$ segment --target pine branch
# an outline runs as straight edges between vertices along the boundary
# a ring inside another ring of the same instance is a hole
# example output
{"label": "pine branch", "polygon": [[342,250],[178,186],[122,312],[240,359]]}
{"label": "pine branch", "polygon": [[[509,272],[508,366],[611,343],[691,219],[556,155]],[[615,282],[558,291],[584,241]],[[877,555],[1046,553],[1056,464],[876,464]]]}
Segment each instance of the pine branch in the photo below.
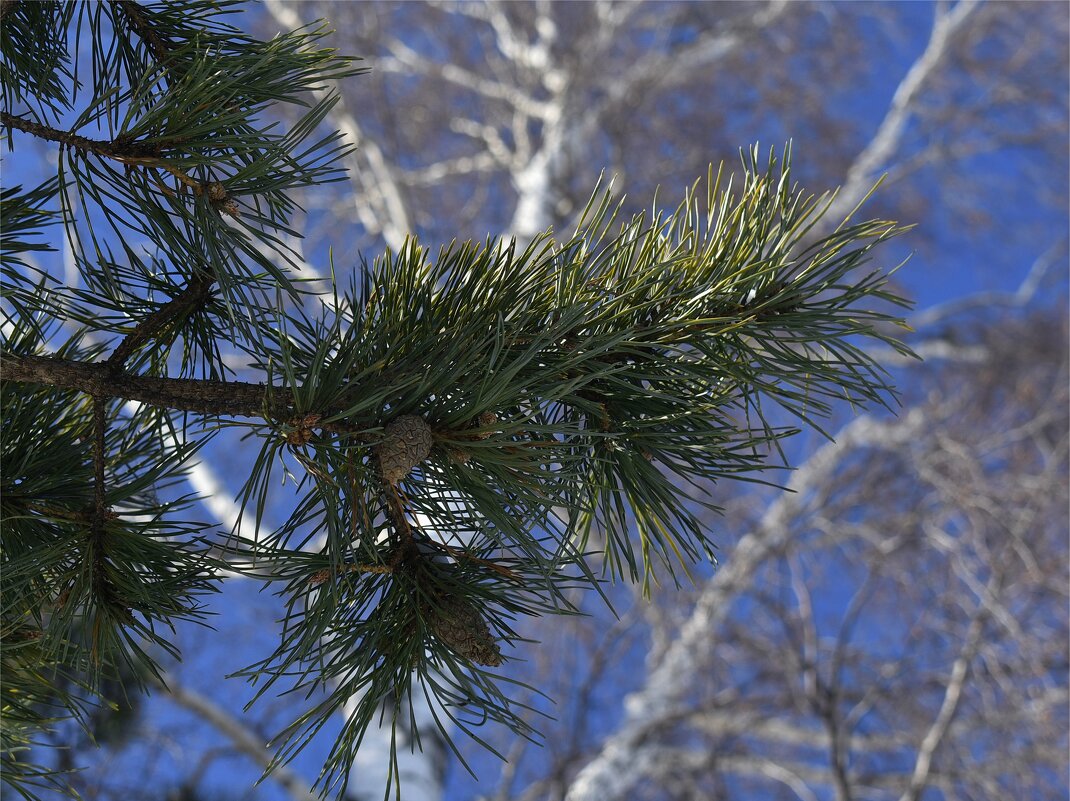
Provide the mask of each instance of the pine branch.
{"label": "pine branch", "polygon": [[137,3],[132,0],[111,0],[111,6],[115,9],[131,30],[135,32],[150,50],[157,61],[164,62],[170,54],[173,46],[166,38],[157,32],[151,23],[145,10]]}
{"label": "pine branch", "polygon": [[0,380],[25,382],[63,389],[78,390],[99,397],[121,398],[176,411],[185,411],[208,415],[225,415],[239,417],[266,417],[274,419],[286,419],[293,406],[292,394],[286,389],[235,381],[165,378],[116,373],[112,364],[79,362],[54,357],[28,356],[0,353]]}
{"label": "pine branch", "polygon": [[138,163],[136,161],[160,155],[163,145],[159,143],[149,143],[133,141],[119,137],[114,140],[95,140],[72,132],[64,131],[2,111],[0,115],[0,125],[22,131],[43,139],[55,142],[90,153],[128,163]]}
{"label": "pine branch", "polygon": [[210,298],[215,278],[202,274],[197,277],[178,295],[141,321],[120,343],[106,362],[116,369],[120,369],[135,351],[166,328],[171,322],[183,319],[191,312]]}
{"label": "pine branch", "polygon": [[[349,705],[350,714],[325,766],[324,783],[346,772],[383,699],[412,696],[413,668],[439,698],[464,698],[465,709],[526,736],[531,727],[488,668],[500,666],[522,616],[572,612],[567,590],[600,582],[585,562],[590,540],[603,541],[609,573],[648,581],[658,565],[690,564],[711,551],[686,486],[764,468],[763,455],[787,430],[768,421],[755,397],[769,398],[803,419],[822,418],[839,399],[884,403],[891,387],[856,343],[869,337],[896,346],[883,305],[899,303],[880,270],[859,276],[871,249],[900,231],[893,223],[870,220],[806,247],[800,238],[828,206],[792,185],[786,162],[750,151],[741,195],[710,172],[704,199],[697,183],[676,211],[621,220],[610,196],[594,197],[569,239],[540,235],[526,247],[497,239],[442,248],[436,258],[411,238],[389,251],[309,314],[294,274],[279,265],[297,206],[291,192],[340,178],[336,163],[348,153],[336,134],[312,139],[336,100],[322,95],[287,132],[275,131],[275,107],[360,70],[319,44],[327,29],[301,30],[261,43],[222,23],[199,24],[228,10],[208,0],[143,8],[131,0],[109,0],[93,34],[114,39],[93,61],[94,100],[73,130],[96,123],[114,138],[94,139],[3,111],[0,125],[60,145],[63,216],[84,280],[72,318],[87,343],[122,334],[113,351],[72,341],[55,357],[40,356],[50,345],[51,293],[25,291],[0,351],[0,380],[48,388],[5,386],[6,496],[17,508],[23,553],[5,554],[5,599],[18,596],[20,610],[54,603],[58,582],[40,581],[40,559],[66,583],[68,622],[82,616],[91,631],[93,667],[123,661],[157,670],[141,644],[173,650],[161,624],[199,617],[196,596],[210,590],[220,562],[203,548],[212,526],[177,516],[185,500],[161,502],[154,490],[181,479],[199,442],[177,445],[169,415],[146,410],[126,425],[108,417],[122,399],[169,412],[251,419],[264,441],[240,495],[260,529],[235,568],[287,583],[284,632],[275,653],[244,671],[266,690],[291,679],[295,690],[330,687],[324,700],[286,729],[274,768],[293,757],[326,715]],[[141,361],[175,366],[170,343],[182,340],[181,376],[218,374],[221,343],[234,342],[267,383],[131,374]],[[293,511],[271,532],[259,527],[274,480],[291,454],[303,467]],[[39,87],[41,71],[26,61],[18,86]],[[227,313],[195,314],[217,291]],[[139,257],[145,239],[158,248],[151,264]],[[71,472],[71,486],[51,487],[46,479]],[[114,238],[93,232],[98,219],[106,219]],[[162,288],[171,297],[161,305],[149,299]]]}
{"label": "pine branch", "polygon": [[[302,415],[297,412],[293,392],[288,388],[247,382],[204,379],[187,379],[132,375],[117,370],[113,362],[83,362],[54,357],[17,355],[0,351],[0,381],[13,381],[84,392],[95,397],[124,399],[166,410],[216,416],[259,418],[268,422],[291,424],[299,431],[294,440],[307,439],[311,429],[344,434],[359,441],[365,428],[377,425],[373,420],[351,420],[347,422],[320,422],[319,418],[347,408],[346,399],[320,415]],[[345,398],[350,398],[360,395],[361,388],[354,386]],[[192,302],[186,297],[184,303]]]}

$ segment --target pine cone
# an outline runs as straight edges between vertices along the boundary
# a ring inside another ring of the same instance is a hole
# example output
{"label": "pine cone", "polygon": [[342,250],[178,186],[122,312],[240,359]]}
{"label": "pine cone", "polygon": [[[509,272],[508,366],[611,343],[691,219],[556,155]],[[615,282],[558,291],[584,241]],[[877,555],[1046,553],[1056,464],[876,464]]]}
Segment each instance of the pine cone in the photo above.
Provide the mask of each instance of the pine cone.
{"label": "pine cone", "polygon": [[467,600],[442,594],[434,606],[428,609],[429,625],[436,636],[461,656],[477,664],[488,666],[499,666],[502,662],[500,650],[478,608]]}
{"label": "pine cone", "polygon": [[462,448],[447,446],[447,453],[451,460],[459,464],[467,464],[471,459],[471,454]]}
{"label": "pine cone", "polygon": [[[493,425],[499,421],[496,413],[487,411],[480,414],[476,421],[478,426],[482,428],[486,428]],[[481,440],[489,438],[494,434],[488,431],[477,435],[477,438]]]}
{"label": "pine cone", "polygon": [[423,462],[430,453],[433,441],[430,427],[423,418],[413,415],[401,415],[389,423],[385,429],[386,436],[377,449],[383,478],[391,484],[395,484],[404,479],[414,467]]}

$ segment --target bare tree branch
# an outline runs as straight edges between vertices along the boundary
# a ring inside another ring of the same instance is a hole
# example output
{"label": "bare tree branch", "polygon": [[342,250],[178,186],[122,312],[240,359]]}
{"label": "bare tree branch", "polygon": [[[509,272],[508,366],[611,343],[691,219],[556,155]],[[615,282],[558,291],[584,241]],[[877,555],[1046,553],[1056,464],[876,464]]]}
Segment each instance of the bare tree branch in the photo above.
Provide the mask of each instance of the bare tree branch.
{"label": "bare tree branch", "polygon": [[979,0],[960,0],[950,9],[944,4],[936,4],[931,34],[926,48],[914,62],[896,89],[888,109],[873,136],[848,168],[844,182],[829,210],[826,219],[830,222],[843,219],[859,204],[875,183],[880,170],[888,164],[899,148],[908,122],[921,92],[946,57],[954,37],[960,33],[980,4]]}
{"label": "bare tree branch", "polygon": [[[208,698],[178,682],[172,675],[165,674],[162,678],[165,686],[165,697],[197,714],[229,739],[239,751],[251,759],[262,768],[267,769],[272,763],[274,754],[261,737],[247,727],[237,718]],[[308,783],[290,768],[284,765],[277,765],[268,776],[278,784],[296,801],[319,801],[319,796],[310,791]]]}
{"label": "bare tree branch", "polygon": [[907,790],[900,797],[900,801],[917,801],[926,786],[932,766],[933,756],[948,731],[960,701],[970,665],[978,647],[983,629],[983,612],[980,608],[977,615],[970,625],[969,632],[953,665],[947,682],[943,700],[937,716],[921,743]]}
{"label": "bare tree branch", "polygon": [[[340,100],[331,111],[329,117],[332,123],[359,147],[350,158],[350,180],[356,184],[356,190],[353,194],[354,208],[361,222],[369,232],[381,235],[389,246],[396,250],[400,249],[406,238],[413,230],[410,213],[392,166],[377,143],[365,136],[355,117],[346,110],[344,100]],[[293,7],[280,0],[265,0],[264,6],[280,26],[293,31],[305,24]],[[318,99],[337,93],[342,97],[335,82],[327,82],[325,86],[315,92]]]}
{"label": "bare tree branch", "polygon": [[781,547],[791,530],[790,519],[803,514],[816,489],[826,482],[844,458],[858,447],[897,449],[913,441],[926,422],[920,411],[913,410],[898,421],[879,422],[868,416],[859,417],[840,432],[835,442],[827,444],[796,471],[786,493],[773,504],[756,530],[742,539],[734,550],[732,560],[721,568],[708,583],[699,597],[694,610],[660,665],[649,674],[642,690],[626,700],[627,720],[615,734],[608,738],[600,751],[577,775],[568,791],[567,801],[590,801],[626,798],[631,787],[643,774],[642,766],[634,761],[636,751],[648,732],[657,727],[665,717],[678,714],[678,702],[687,687],[688,678],[700,670],[695,658],[710,649],[710,638],[731,607],[730,599],[751,583],[754,572],[769,554]]}

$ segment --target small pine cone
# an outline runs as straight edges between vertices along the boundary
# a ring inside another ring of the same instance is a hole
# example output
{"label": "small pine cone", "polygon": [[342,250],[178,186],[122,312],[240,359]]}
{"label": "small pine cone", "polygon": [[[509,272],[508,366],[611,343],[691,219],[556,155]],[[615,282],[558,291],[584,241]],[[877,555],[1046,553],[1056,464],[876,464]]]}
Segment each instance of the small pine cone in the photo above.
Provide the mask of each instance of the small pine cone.
{"label": "small pine cone", "polygon": [[300,446],[309,442],[314,432],[312,429],[319,423],[321,416],[317,414],[309,414],[302,417],[295,418],[289,422],[293,429],[284,436],[288,443],[295,446]]}
{"label": "small pine cone", "polygon": [[448,447],[447,452],[451,460],[459,464],[467,464],[471,459],[471,454],[462,448],[456,447]]}
{"label": "small pine cone", "polygon": [[478,608],[466,600],[448,596],[440,596],[435,604],[429,611],[429,623],[432,630],[437,637],[461,656],[477,664],[488,666],[499,666],[502,662],[500,650]]}
{"label": "small pine cone", "polygon": [[229,197],[220,203],[220,210],[233,218],[238,219],[241,215],[239,204],[235,199]]}
{"label": "small pine cone", "polygon": [[327,582],[333,576],[333,570],[326,568],[315,572],[308,578],[307,583],[310,586],[314,587],[319,586]]}
{"label": "small pine cone", "polygon": [[385,429],[386,436],[379,446],[378,451],[381,472],[385,480],[391,484],[395,484],[404,479],[413,468],[425,460],[430,453],[433,441],[431,429],[423,418],[413,415],[401,415],[389,423]]}
{"label": "small pine cone", "polygon": [[[498,422],[498,416],[493,412],[488,411],[480,414],[477,419],[477,425],[481,428],[487,428]],[[486,439],[492,436],[492,432],[484,432],[476,436],[480,440]]]}

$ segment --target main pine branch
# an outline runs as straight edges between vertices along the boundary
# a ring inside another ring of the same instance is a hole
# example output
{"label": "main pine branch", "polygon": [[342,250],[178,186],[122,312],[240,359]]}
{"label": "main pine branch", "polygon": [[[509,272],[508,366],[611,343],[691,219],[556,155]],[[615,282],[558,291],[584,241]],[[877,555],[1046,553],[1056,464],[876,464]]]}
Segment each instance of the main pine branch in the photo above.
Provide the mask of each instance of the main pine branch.
{"label": "main pine branch", "polygon": [[[83,547],[100,575],[63,591],[109,609],[117,624],[178,614],[141,601],[185,570],[188,593],[206,580],[186,554],[151,577],[131,553],[130,572],[117,579],[107,530],[130,526],[115,514],[114,480],[128,449],[108,446],[118,421],[103,411],[111,400],[132,400],[161,411],[246,421],[266,442],[246,484],[245,504],[264,497],[275,465],[291,452],[307,473],[298,513],[269,535],[240,541],[251,571],[285,583],[292,602],[306,605],[286,623],[294,629],[273,656],[249,669],[265,691],[283,676],[297,676],[298,687],[334,686],[321,715],[341,707],[347,698],[408,694],[412,668],[427,663],[498,667],[516,615],[566,611],[565,582],[594,583],[588,545],[598,541],[607,570],[647,581],[659,569],[699,559],[708,547],[707,533],[682,486],[765,468],[766,453],[786,431],[767,415],[770,401],[805,420],[827,416],[835,399],[885,403],[891,390],[865,348],[866,338],[892,343],[897,317],[880,307],[900,300],[885,289],[886,273],[864,267],[875,248],[900,230],[879,220],[846,226],[814,243],[805,236],[827,203],[791,187],[786,165],[774,159],[760,169],[753,153],[738,196],[713,177],[669,215],[620,221],[608,196],[590,206],[575,235],[561,242],[541,236],[522,252],[506,241],[450,246],[433,256],[412,239],[400,252],[384,254],[345,290],[334,290],[314,316],[280,306],[271,318],[258,306],[257,340],[244,343],[264,382],[166,376],[148,356],[191,332],[202,314],[224,319],[204,273],[166,303],[111,332],[119,341],[105,359],[97,351],[46,355],[28,327],[0,350],[0,376],[8,393],[22,385],[47,408],[73,393],[91,398],[93,436],[86,481],[96,504],[90,509],[26,502],[22,512],[64,529],[89,520]],[[486,674],[468,674],[456,688],[519,731],[524,725]],[[362,705],[330,759],[334,775],[346,774],[348,746],[375,720],[375,706]],[[307,718],[291,731],[279,759],[290,758],[319,718]],[[319,552],[307,550],[309,524],[327,535]],[[158,532],[141,531],[142,542],[165,541]],[[56,426],[41,417],[26,434]],[[7,498],[14,509],[25,495],[16,488]]]}
{"label": "main pine branch", "polygon": [[[606,576],[648,582],[711,555],[703,486],[763,469],[799,420],[817,425],[843,402],[889,404],[893,390],[868,345],[898,343],[900,298],[888,289],[882,244],[903,230],[887,221],[844,222],[826,237],[811,234],[830,202],[793,185],[787,158],[747,153],[740,182],[712,170],[674,209],[628,217],[608,194],[596,194],[571,235],[543,234],[522,249],[506,238],[426,250],[413,238],[312,297],[281,242],[292,234],[293,193],[342,178],[338,162],[348,151],[336,132],[313,140],[336,98],[307,104],[313,89],[361,71],[321,44],[324,28],[305,28],[262,43],[225,23],[226,0],[81,4],[0,1],[4,21],[2,126],[13,144],[30,137],[58,149],[58,174],[34,189],[3,189],[0,489],[3,534],[0,656],[5,683],[0,748],[4,778],[21,791],[51,775],[20,757],[58,708],[79,717],[86,698],[105,676],[159,675],[156,653],[179,654],[169,635],[177,621],[204,617],[200,597],[217,589],[225,566],[277,584],[283,628],[275,652],[243,671],[264,693],[284,681],[295,697],[320,698],[279,735],[278,763],[288,760],[338,711],[349,714],[322,772],[323,790],[341,790],[366,730],[403,714],[415,681],[445,702],[444,711],[531,733],[525,710],[516,710],[500,675],[522,643],[515,622],[526,615],[570,613],[571,587],[597,588]],[[242,429],[261,446],[247,458],[239,500],[250,519],[283,518],[276,527],[220,533],[182,490],[191,456],[225,424]],[[60,221],[73,250],[79,285],[65,286],[38,263],[50,249],[40,230]],[[286,131],[270,113],[280,102],[294,105],[302,116]],[[285,515],[268,505],[291,475],[297,485]],[[80,33],[94,39],[88,64],[73,65]],[[254,380],[231,380],[236,355]],[[83,102],[74,130],[62,125]]]}
{"label": "main pine branch", "polygon": [[81,362],[50,356],[17,355],[0,351],[0,380],[30,383],[60,389],[76,390],[93,396],[131,400],[173,411],[222,416],[286,419],[285,410],[292,408],[292,404],[263,386],[244,382],[171,378],[129,374],[122,370],[117,370],[107,362]]}

